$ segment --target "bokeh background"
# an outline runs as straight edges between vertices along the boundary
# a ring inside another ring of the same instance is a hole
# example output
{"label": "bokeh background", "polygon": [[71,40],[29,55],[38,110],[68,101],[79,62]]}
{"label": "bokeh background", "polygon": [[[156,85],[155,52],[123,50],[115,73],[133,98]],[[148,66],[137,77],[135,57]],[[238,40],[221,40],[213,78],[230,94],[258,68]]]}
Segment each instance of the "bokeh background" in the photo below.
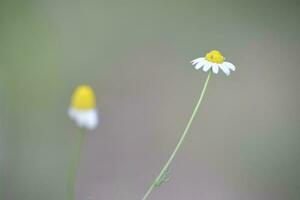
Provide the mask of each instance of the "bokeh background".
{"label": "bokeh background", "polygon": [[299,61],[300,42],[300,2],[296,0],[255,0],[251,1],[225,0],[185,0],[179,1],[163,0],[141,1],[137,0],[119,1],[92,0],[78,1],[56,0],[1,1],[0,6],[0,189],[1,200],[66,200],[68,165],[76,143],[74,135],[78,130],[67,114],[71,93],[78,84],[90,84],[95,90],[97,97],[97,106],[101,116],[101,124],[95,131],[87,132],[83,149],[76,188],[77,200],[137,200],[141,198],[174,148],[188,120],[206,77],[205,73],[194,70],[189,61],[213,49],[219,49],[226,58],[237,66],[237,71],[227,78],[222,74],[213,76],[199,114],[194,121],[190,134],[171,168],[172,174],[170,182],[155,190],[150,199],[261,200],[298,200],[300,196],[300,71]]}

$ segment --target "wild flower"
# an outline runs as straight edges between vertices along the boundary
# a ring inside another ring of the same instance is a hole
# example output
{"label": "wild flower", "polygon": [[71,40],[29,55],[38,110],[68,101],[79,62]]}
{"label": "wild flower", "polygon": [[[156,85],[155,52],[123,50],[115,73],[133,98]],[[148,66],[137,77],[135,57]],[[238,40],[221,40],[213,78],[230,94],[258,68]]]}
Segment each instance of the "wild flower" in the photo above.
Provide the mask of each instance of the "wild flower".
{"label": "wild flower", "polygon": [[191,61],[192,65],[195,65],[195,69],[199,70],[199,69],[203,68],[201,69],[206,72],[212,69],[213,73],[217,74],[219,71],[220,68],[227,76],[230,75],[230,70],[234,72],[236,68],[235,67],[232,63],[228,62],[225,62],[225,58],[220,52],[216,50],[213,50],[208,53],[207,53],[205,57],[201,57]]}
{"label": "wild flower", "polygon": [[93,90],[90,86],[86,85],[79,85],[75,90],[72,96],[71,100],[71,104],[69,108],[68,113],[70,118],[75,121],[80,130],[74,134],[76,141],[74,152],[70,158],[70,162],[68,182],[68,200],[75,200],[75,186],[77,171],[80,159],[81,150],[84,140],[86,134],[85,133],[86,130],[91,130],[96,128],[98,124],[98,116],[96,108],[96,100],[95,95]]}
{"label": "wild flower", "polygon": [[176,146],[171,155],[163,167],[158,175],[154,180],[145,194],[142,200],[146,200],[155,188],[159,187],[170,179],[170,166],[176,155],[178,151],[184,142],[188,132],[201,104],[202,101],[207,88],[208,83],[212,74],[212,73],[217,74],[220,68],[227,76],[230,74],[230,70],[235,72],[235,66],[231,63],[225,62],[225,58],[218,50],[213,50],[207,53],[205,57],[201,57],[191,61],[192,65],[195,65],[195,69],[199,70],[199,69],[203,68],[203,71],[208,72],[208,74],[198,101],[186,126],[179,141]]}
{"label": "wild flower", "polygon": [[96,101],[95,96],[93,90],[90,86],[86,85],[82,85],[78,87],[77,87],[73,94],[70,107],[68,113],[71,119],[74,120],[79,127],[84,128],[91,130],[96,128],[98,124],[98,116],[96,108]]}

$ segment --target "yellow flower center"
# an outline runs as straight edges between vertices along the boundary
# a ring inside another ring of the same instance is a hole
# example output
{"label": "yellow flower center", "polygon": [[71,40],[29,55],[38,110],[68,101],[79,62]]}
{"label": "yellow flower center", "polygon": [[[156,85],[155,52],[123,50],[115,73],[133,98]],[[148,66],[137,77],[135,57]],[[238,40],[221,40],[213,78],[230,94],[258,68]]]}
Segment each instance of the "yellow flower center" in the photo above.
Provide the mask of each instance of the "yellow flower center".
{"label": "yellow flower center", "polygon": [[225,58],[223,56],[220,52],[216,50],[214,50],[210,51],[210,52],[206,54],[205,59],[211,62],[220,64],[224,62]]}
{"label": "yellow flower center", "polygon": [[84,85],[80,85],[82,86],[77,87],[73,94],[71,102],[71,107],[75,109],[81,110],[85,110],[94,109],[96,104],[95,96],[93,90],[90,86]]}

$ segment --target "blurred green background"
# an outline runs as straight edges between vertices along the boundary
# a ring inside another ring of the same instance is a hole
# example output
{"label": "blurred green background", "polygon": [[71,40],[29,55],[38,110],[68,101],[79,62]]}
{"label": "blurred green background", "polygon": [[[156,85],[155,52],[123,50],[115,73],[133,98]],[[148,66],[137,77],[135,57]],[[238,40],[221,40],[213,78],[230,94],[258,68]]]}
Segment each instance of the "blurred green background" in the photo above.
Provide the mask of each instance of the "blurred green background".
{"label": "blurred green background", "polygon": [[246,1],[230,0],[141,1],[135,0],[121,1],[89,0],[81,1],[51,0],[5,1],[0,2],[0,198],[4,200],[67,200],[67,169],[75,144],[74,135],[78,130],[67,114],[71,93],[76,86],[83,83],[90,84],[95,90],[97,97],[97,105],[101,118],[101,125],[94,131],[87,133],[82,153],[76,190],[77,200],[129,200],[140,199],[170,154],[181,134],[201,90],[206,74],[193,69],[189,61],[213,49],[219,49],[228,60],[236,65],[237,71],[227,78],[222,74],[213,77],[199,115],[194,122],[188,138],[173,164],[171,181],[155,191],[150,199],[260,200],[298,200],[300,196],[300,73],[299,59],[300,41],[300,2],[296,0],[279,1],[263,0]]}

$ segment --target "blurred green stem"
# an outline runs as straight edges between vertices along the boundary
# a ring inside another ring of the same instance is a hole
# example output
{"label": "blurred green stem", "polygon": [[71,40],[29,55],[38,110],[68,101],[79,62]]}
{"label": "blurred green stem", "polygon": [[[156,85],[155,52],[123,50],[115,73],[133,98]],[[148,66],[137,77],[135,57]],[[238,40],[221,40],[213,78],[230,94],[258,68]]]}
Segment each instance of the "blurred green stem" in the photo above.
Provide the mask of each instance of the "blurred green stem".
{"label": "blurred green stem", "polygon": [[198,111],[199,106],[200,106],[205,93],[207,88],[208,83],[212,73],[212,71],[210,70],[206,79],[205,83],[198,101],[190,118],[182,135],[179,141],[170,157],[162,169],[157,177],[153,182],[144,196],[143,199],[144,200],[148,199],[149,196],[155,187],[161,185],[162,178],[164,175],[168,170],[171,163],[174,159],[176,155],[176,154],[182,145],[186,137],[194,118]]}
{"label": "blurred green stem", "polygon": [[69,188],[69,200],[75,200],[75,191],[77,172],[80,161],[81,152],[82,146],[84,139],[84,129],[82,128],[80,128],[80,130],[77,135],[76,140],[77,143],[76,144],[74,154],[71,158],[69,173],[69,180],[68,184]]}

